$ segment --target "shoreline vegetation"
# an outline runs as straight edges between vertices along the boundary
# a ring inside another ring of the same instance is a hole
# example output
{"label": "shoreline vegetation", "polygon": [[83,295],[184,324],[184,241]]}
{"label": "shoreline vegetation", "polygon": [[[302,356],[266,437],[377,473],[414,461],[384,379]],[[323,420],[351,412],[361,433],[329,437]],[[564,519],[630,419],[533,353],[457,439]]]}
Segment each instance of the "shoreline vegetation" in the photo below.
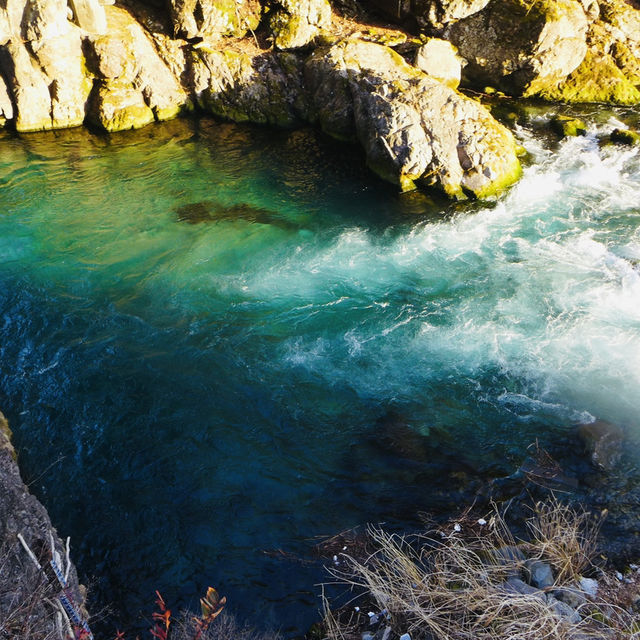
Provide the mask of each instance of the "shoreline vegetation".
{"label": "shoreline vegetation", "polygon": [[[541,466],[527,465],[528,500],[513,499],[476,504],[438,523],[423,514],[424,530],[402,535],[371,524],[362,531],[346,531],[316,544],[315,553],[326,561],[327,579],[321,587],[322,618],[305,635],[306,640],[463,640],[467,638],[585,640],[590,638],[633,639],[640,637],[640,566],[628,561],[615,566],[607,556],[600,533],[608,511],[594,512],[559,499],[554,491],[563,485],[562,472],[546,452],[536,452]],[[85,605],[86,589],[80,585],[69,554],[69,540],[63,545],[41,504],[29,492],[20,477],[7,421],[0,413],[0,485],[3,490],[0,513],[4,514],[0,542],[0,637],[15,640],[87,640],[93,638]],[[200,611],[174,614],[157,591],[155,612],[150,615],[148,637],[160,640],[280,640],[283,636],[240,624],[225,608],[227,600],[211,587],[200,601]],[[621,433],[598,421],[579,428],[592,465],[602,471],[611,470],[620,460]],[[128,634],[115,630],[108,640],[127,640]]]}

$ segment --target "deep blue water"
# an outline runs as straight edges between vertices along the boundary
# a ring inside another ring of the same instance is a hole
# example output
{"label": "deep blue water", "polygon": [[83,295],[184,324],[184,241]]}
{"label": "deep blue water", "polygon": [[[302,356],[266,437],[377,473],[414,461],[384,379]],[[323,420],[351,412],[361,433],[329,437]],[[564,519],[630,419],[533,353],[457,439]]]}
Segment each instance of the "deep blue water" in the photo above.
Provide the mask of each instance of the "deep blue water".
{"label": "deep blue water", "polygon": [[0,405],[14,428],[24,475],[48,508],[62,536],[71,535],[75,560],[92,589],[96,608],[109,604],[115,609],[107,624],[127,628],[144,626],[157,589],[174,605],[194,604],[210,584],[228,596],[229,608],[256,625],[299,633],[315,620],[319,604],[317,583],[326,577],[318,563],[283,560],[277,549],[311,561],[314,538],[368,522],[413,527],[419,510],[448,511],[465,502],[471,479],[508,475],[518,468],[531,442],[553,443],[576,423],[601,418],[638,430],[640,408],[640,163],[637,149],[599,146],[595,137],[617,123],[600,123],[588,136],[556,144],[519,132],[533,157],[520,184],[497,203],[457,206],[419,194],[400,195],[368,174],[358,150],[331,143],[313,131],[281,132],[202,121],[176,121],[117,136],[94,136],[83,130],[0,138]]}

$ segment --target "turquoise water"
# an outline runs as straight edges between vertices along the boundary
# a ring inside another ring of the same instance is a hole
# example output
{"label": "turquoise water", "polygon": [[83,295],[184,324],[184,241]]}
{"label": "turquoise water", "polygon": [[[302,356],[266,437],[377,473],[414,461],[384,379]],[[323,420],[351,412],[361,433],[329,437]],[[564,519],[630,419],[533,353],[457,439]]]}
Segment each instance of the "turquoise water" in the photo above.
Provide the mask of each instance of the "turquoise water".
{"label": "turquoise water", "polygon": [[[599,146],[595,136],[616,126],[614,120],[593,125],[589,136],[558,143],[520,130],[532,159],[520,184],[496,204],[453,205],[418,194],[400,195],[368,174],[357,150],[333,144],[312,131],[278,132],[203,121],[169,122],[134,133],[102,138],[81,130],[0,139],[0,405],[12,422],[25,476],[49,509],[61,535],[70,535],[79,568],[92,587],[96,606],[112,605],[111,626],[143,628],[157,588],[171,604],[193,604],[209,584],[228,596],[231,609],[259,626],[280,626],[288,633],[298,633],[315,620],[323,569],[311,560],[313,538],[372,521],[412,527],[420,510],[448,511],[469,499],[469,486],[479,478],[506,476],[519,467],[530,442],[553,443],[563,439],[575,423],[603,418],[637,431],[640,426],[640,162],[637,149]],[[302,561],[285,560],[276,550],[298,555]]]}

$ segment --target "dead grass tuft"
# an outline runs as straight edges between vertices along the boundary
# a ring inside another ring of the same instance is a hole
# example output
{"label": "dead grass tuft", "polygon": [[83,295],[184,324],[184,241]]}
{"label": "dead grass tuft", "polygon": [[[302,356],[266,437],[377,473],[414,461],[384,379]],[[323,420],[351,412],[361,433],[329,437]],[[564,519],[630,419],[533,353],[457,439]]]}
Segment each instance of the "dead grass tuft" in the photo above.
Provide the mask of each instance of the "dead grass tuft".
{"label": "dead grass tuft", "polygon": [[[365,631],[383,631],[389,626],[392,639],[408,632],[413,640],[543,640],[588,640],[592,638],[640,638],[638,622],[633,614],[614,603],[587,596],[571,610],[554,598],[564,589],[575,588],[575,580],[590,566],[598,530],[588,515],[553,500],[537,504],[528,525],[532,538],[524,543],[515,540],[498,508],[484,518],[472,520],[468,513],[446,527],[415,536],[399,536],[371,526],[367,532],[375,551],[362,561],[342,553],[340,567],[331,570],[337,584],[349,586],[367,607],[375,603],[381,621],[371,627],[366,615],[360,613],[360,625],[340,626],[338,617],[325,607],[325,636],[331,640],[356,640]],[[524,585],[525,566],[533,560],[541,560],[553,567],[555,583],[541,591]]]}

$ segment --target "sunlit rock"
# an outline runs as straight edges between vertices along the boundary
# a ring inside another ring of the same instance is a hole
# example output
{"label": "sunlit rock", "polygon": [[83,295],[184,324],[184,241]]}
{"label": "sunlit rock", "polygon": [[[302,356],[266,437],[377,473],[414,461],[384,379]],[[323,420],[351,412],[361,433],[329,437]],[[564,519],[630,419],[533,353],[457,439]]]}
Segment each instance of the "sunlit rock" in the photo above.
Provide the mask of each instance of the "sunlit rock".
{"label": "sunlit rock", "polygon": [[329,29],[331,22],[331,7],[328,0],[272,0],[270,6],[269,21],[274,40],[275,46],[280,49],[289,49],[302,47],[308,44],[317,36],[321,29]]}
{"label": "sunlit rock", "polygon": [[357,40],[348,40],[313,53],[306,66],[306,77],[312,96],[315,119],[326,132],[339,138],[357,138],[364,148],[369,166],[382,177],[407,190],[421,185],[438,187],[453,198],[471,195],[482,198],[493,194],[517,180],[521,171],[512,134],[495,120],[485,108],[411,66],[392,50],[383,46]]}

